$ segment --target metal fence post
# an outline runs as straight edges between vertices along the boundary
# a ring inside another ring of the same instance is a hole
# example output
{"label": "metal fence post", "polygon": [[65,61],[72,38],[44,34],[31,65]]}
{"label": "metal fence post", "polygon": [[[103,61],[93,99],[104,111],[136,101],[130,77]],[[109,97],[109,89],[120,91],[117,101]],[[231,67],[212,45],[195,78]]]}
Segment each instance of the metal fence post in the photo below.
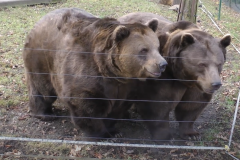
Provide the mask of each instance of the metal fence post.
{"label": "metal fence post", "polygon": [[221,6],[222,0],[219,0],[219,7],[218,20],[220,20],[221,10]]}

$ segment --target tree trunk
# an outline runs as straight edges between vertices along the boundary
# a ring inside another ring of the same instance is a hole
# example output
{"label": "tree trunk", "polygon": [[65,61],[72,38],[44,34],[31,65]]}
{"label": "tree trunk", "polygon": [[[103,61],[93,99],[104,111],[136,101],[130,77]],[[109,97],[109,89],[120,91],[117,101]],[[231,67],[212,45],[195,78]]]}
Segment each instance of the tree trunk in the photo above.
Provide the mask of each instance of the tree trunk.
{"label": "tree trunk", "polygon": [[183,20],[188,21],[195,23],[196,23],[197,8],[198,4],[198,0],[181,0],[180,6],[179,9],[178,17],[177,21]]}

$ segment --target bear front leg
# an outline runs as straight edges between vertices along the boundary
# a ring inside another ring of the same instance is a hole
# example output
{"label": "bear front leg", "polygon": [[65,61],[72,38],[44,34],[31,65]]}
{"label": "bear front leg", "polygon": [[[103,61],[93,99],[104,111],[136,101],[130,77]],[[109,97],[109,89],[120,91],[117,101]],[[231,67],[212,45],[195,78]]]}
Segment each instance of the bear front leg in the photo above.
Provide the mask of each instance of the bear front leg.
{"label": "bear front leg", "polygon": [[[172,136],[169,126],[169,122],[159,122],[155,121],[157,122],[145,122],[145,123],[149,129],[151,135],[151,139],[156,142],[156,143],[161,144],[169,142],[169,140],[173,139],[172,138]],[[157,120],[156,118],[155,120]]]}
{"label": "bear front leg", "polygon": [[[57,118],[51,115],[54,115],[52,108],[52,105],[57,98],[56,95],[54,91],[49,91],[48,89],[44,89],[44,87],[42,86],[38,86],[41,88],[35,87],[35,86],[32,81],[28,83],[29,97],[29,104],[28,104],[33,115],[35,117],[45,121],[48,121],[56,119]],[[40,91],[44,91],[44,94],[41,94]]]}
{"label": "bear front leg", "polygon": [[195,103],[193,102],[184,102],[179,103],[175,109],[175,116],[177,121],[181,121],[179,123],[179,133],[181,138],[186,139],[193,138],[197,139],[201,139],[200,136],[200,134],[196,131],[194,129],[194,123],[203,110],[207,105],[209,103],[200,103],[203,102],[210,102],[212,95],[210,94],[203,93],[196,89],[190,88],[186,92],[181,100],[182,101],[196,101]]}
{"label": "bear front leg", "polygon": [[170,108],[162,106],[160,105],[162,104],[155,103],[151,103],[153,104],[146,103],[145,105],[137,106],[137,108],[140,114],[145,121],[146,119],[146,122],[145,123],[149,130],[151,135],[151,139],[160,144],[162,144],[168,142],[172,137],[172,135],[169,126],[169,118]]}
{"label": "bear front leg", "polygon": [[[128,119],[130,118],[128,112],[128,111],[131,107],[134,104],[131,102],[125,101],[125,102],[118,104],[114,105],[111,112],[108,116],[108,118],[112,118],[117,120],[110,120],[108,119],[104,120],[104,122],[110,134],[115,137],[122,137],[122,133],[117,129],[115,128],[115,124],[118,122],[117,119]],[[128,116],[127,118],[124,116]]]}
{"label": "bear front leg", "polygon": [[[74,95],[72,98],[64,98],[65,103],[70,109],[71,114],[71,118],[75,125],[80,128],[83,132],[87,134],[87,137],[84,137],[84,139],[96,141],[101,139],[102,138],[109,138],[112,136],[111,135],[106,128],[102,118],[106,118],[111,109],[110,103],[106,100],[96,99],[93,98],[96,98],[104,97],[95,93],[82,92],[79,96]],[[67,95],[63,97],[71,97]],[[88,98],[92,98],[94,99],[90,99]]]}

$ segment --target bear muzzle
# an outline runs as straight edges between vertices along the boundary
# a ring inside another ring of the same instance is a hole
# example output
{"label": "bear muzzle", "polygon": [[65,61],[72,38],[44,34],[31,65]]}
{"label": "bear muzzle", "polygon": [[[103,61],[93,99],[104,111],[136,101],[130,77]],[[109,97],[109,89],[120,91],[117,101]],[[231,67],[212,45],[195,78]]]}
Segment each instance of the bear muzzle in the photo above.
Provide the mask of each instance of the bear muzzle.
{"label": "bear muzzle", "polygon": [[212,87],[212,90],[216,91],[217,90],[222,86],[222,83],[220,82],[213,82],[215,83],[211,83]]}
{"label": "bear muzzle", "polygon": [[165,61],[163,61],[163,62],[159,64],[159,66],[160,72],[164,72],[168,63]]}
{"label": "bear muzzle", "polygon": [[168,63],[165,61],[161,62],[160,64],[156,64],[155,67],[151,66],[152,67],[147,67],[146,69],[150,74],[152,77],[160,77],[162,72],[164,72]]}
{"label": "bear muzzle", "polygon": [[[203,89],[205,88],[202,88],[203,92],[204,92],[208,94],[212,94],[219,89],[222,85],[222,83],[220,82],[213,82],[213,84],[212,82],[207,90],[207,88]],[[200,85],[199,87],[201,88]]]}

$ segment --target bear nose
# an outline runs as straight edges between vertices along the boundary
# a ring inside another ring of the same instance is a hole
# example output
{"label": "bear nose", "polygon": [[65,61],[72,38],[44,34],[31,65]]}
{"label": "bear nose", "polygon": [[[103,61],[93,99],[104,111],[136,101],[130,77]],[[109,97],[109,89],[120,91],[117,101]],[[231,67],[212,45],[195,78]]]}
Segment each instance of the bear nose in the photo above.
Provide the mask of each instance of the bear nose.
{"label": "bear nose", "polygon": [[165,61],[159,64],[159,68],[161,72],[164,72],[168,63]]}
{"label": "bear nose", "polygon": [[222,83],[220,82],[215,82],[211,84],[212,86],[215,90],[219,89],[222,85]]}

